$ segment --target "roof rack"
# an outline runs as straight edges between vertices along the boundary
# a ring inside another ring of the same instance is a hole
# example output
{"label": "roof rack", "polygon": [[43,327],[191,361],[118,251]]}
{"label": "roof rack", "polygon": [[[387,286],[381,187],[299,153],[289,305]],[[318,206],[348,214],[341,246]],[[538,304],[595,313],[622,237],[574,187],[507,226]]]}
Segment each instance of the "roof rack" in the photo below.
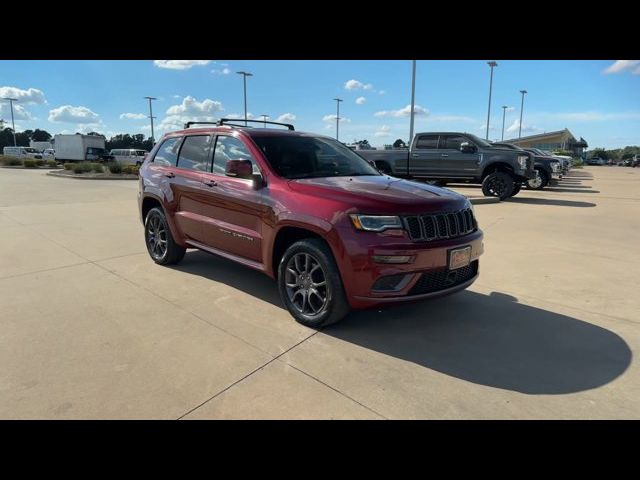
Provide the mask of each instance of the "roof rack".
{"label": "roof rack", "polygon": [[200,122],[194,121],[185,123],[183,128],[187,129],[191,127],[191,125],[205,124],[221,126],[225,125],[230,126],[243,127],[248,126],[237,123],[230,123],[233,122],[242,122],[244,123],[249,122],[263,124],[268,124],[286,126],[289,130],[294,131],[295,129],[292,124],[278,122],[259,120],[223,118],[216,122]]}

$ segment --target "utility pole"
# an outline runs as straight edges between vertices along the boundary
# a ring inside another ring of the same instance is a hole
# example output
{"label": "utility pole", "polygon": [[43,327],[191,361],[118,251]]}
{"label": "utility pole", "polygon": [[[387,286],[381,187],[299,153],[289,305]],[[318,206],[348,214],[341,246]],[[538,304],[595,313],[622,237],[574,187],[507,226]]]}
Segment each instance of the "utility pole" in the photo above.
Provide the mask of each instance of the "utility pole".
{"label": "utility pole", "polygon": [[528,93],[526,90],[520,90],[520,92],[522,95],[521,108],[520,119],[519,128],[519,132],[518,139],[522,138],[521,137],[522,122],[523,116],[523,115],[524,96]]}
{"label": "utility pole", "polygon": [[339,133],[340,109],[339,105],[343,100],[339,98],[335,98],[333,100],[337,101],[337,106],[336,125],[336,140],[339,140]]}
{"label": "utility pole", "polygon": [[[410,120],[410,129],[409,144],[411,144],[413,138],[414,132],[414,122],[415,100],[415,90],[416,68],[416,60],[412,60],[412,76],[411,97]],[[409,155],[407,158],[407,177],[409,174]]]}
{"label": "utility pole", "polygon": [[154,122],[153,121],[155,117],[153,116],[152,109],[152,100],[156,100],[158,98],[147,96],[146,95],[145,99],[148,99],[149,105],[149,112],[150,112],[149,116],[151,123],[151,135],[152,145],[155,144],[154,126]]}
{"label": "utility pole", "polygon": [[491,70],[490,77],[489,97],[488,110],[487,118],[486,133],[486,140],[488,140],[489,130],[490,117],[491,105],[492,89],[493,71],[494,67],[498,66],[497,62],[493,61],[487,62],[487,63],[490,67],[490,72]]}
{"label": "utility pole", "polygon": [[259,116],[263,117],[262,118],[264,123],[264,127],[262,128],[266,128],[266,121],[268,117],[268,115],[264,114],[263,114]]}
{"label": "utility pole", "polygon": [[242,75],[243,75],[244,95],[244,114],[245,126],[247,126],[247,93],[246,80],[247,76],[253,76],[253,74],[249,72],[241,71],[240,71],[236,73]]}
{"label": "utility pole", "polygon": [[17,146],[15,128],[14,117],[13,106],[13,102],[18,100],[19,99],[6,97],[2,99],[9,101],[10,105],[11,114],[12,128],[13,137],[14,143],[14,147]]}
{"label": "utility pole", "polygon": [[501,140],[504,140],[504,131],[505,125],[506,109],[510,107],[507,106],[502,106],[503,112],[502,132],[502,136]]}

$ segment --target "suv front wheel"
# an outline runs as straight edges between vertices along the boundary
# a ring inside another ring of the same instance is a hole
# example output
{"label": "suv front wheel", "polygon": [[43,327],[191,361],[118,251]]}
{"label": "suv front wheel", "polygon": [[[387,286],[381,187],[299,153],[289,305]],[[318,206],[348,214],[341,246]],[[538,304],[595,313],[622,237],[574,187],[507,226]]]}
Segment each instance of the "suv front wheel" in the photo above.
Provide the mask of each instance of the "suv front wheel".
{"label": "suv front wheel", "polygon": [[164,213],[161,209],[156,207],[151,209],[148,213],[145,220],[145,241],[149,254],[155,263],[162,265],[176,264],[182,260],[185,254],[186,249],[177,244],[173,238]]}
{"label": "suv front wheel", "polygon": [[332,254],[325,242],[319,239],[311,238],[297,241],[287,249],[280,262],[278,270],[278,286],[281,298],[290,313],[299,323],[312,328],[319,328],[337,322],[349,313],[349,309],[340,275]]}

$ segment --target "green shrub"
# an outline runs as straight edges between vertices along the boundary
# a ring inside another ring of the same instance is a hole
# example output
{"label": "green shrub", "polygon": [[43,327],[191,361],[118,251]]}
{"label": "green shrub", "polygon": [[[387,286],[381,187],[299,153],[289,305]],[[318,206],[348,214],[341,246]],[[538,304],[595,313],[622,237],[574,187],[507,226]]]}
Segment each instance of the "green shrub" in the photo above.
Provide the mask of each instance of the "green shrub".
{"label": "green shrub", "polygon": [[68,163],[64,163],[64,169],[67,170],[73,170],[74,166],[74,163],[72,163],[66,162]]}
{"label": "green shrub", "polygon": [[57,167],[57,162],[55,160],[51,159],[50,159],[46,161],[46,165],[53,168]]}
{"label": "green shrub", "polygon": [[80,162],[73,165],[73,172],[77,174],[87,173],[92,171],[92,167],[90,163],[84,162]]}
{"label": "green shrub", "polygon": [[99,163],[90,163],[92,170],[93,171],[97,173],[103,173],[103,165]]}
{"label": "green shrub", "polygon": [[128,165],[124,167],[123,168],[123,173],[128,174],[137,175],[139,174],[140,166],[136,165]]}
{"label": "green shrub", "polygon": [[122,173],[123,168],[121,164],[118,162],[112,162],[108,164],[109,171],[113,174],[118,174]]}
{"label": "green shrub", "polygon": [[46,162],[44,160],[40,159],[36,160],[35,159],[35,163],[37,167],[41,167],[45,165]]}
{"label": "green shrub", "polygon": [[36,168],[36,160],[31,159],[27,159],[23,161],[23,164],[25,168]]}
{"label": "green shrub", "polygon": [[0,155],[0,164],[7,166],[19,166],[23,165],[23,160],[19,158],[16,157]]}

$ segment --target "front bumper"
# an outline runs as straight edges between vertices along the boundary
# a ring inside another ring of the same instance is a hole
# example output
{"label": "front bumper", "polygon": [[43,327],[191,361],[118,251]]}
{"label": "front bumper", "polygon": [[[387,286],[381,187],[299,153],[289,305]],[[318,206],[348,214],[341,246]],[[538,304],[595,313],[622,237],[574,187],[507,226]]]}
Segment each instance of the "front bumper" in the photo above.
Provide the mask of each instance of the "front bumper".
{"label": "front bumper", "polygon": [[[347,241],[344,254],[337,257],[350,307],[356,309],[373,307],[386,304],[412,301],[443,296],[465,289],[475,281],[478,275],[478,260],[484,250],[482,230],[477,230],[472,233],[458,238],[428,242],[414,242],[408,239],[381,239],[379,235],[357,234],[355,240]],[[438,285],[442,287],[423,294],[418,284],[423,278],[423,274],[448,275],[449,250],[471,246],[471,255],[470,260],[475,269],[470,275],[449,286],[445,282]],[[375,288],[377,281],[382,277],[398,276],[403,278],[398,285],[400,289],[383,291]],[[383,264],[374,262],[373,256],[412,256],[412,262],[404,264]],[[367,241],[377,241],[374,245],[367,245]]]}

